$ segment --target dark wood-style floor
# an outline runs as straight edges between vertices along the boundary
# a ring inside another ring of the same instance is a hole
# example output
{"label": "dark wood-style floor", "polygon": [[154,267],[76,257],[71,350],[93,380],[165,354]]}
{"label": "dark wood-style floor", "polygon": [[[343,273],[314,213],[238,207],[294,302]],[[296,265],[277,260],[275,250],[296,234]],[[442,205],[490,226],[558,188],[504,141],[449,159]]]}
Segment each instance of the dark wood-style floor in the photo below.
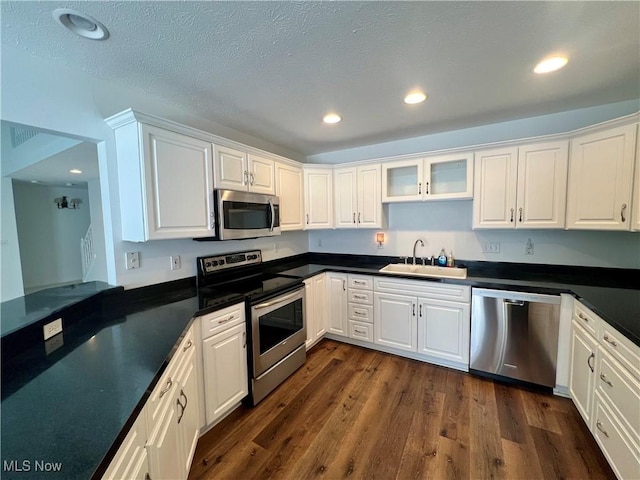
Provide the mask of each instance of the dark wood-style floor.
{"label": "dark wood-style floor", "polygon": [[309,352],[306,364],[255,408],[241,407],[200,439],[188,479],[307,479],[311,478],[414,479],[482,479],[497,478],[520,479],[594,479],[615,477],[571,401],[496,383],[456,371],[324,339]]}

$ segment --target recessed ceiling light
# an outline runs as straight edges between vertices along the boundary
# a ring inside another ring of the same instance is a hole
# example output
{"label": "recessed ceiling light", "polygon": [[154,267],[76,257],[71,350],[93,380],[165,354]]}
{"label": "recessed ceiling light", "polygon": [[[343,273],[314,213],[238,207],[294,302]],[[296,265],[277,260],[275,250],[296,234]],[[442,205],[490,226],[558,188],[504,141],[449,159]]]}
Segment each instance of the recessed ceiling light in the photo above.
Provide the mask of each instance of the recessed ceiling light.
{"label": "recessed ceiling light", "polygon": [[68,171],[70,172],[68,173],[77,174],[82,174],[82,171],[78,169],[72,169]]}
{"label": "recessed ceiling light", "polygon": [[340,122],[342,119],[342,117],[335,113],[329,113],[323,117],[323,122],[330,124],[334,124]]}
{"label": "recessed ceiling light", "polygon": [[109,37],[109,33],[105,26],[92,17],[71,9],[57,9],[53,11],[53,18],[60,24],[78,35],[91,40],[105,40]]}
{"label": "recessed ceiling light", "polygon": [[410,93],[404,98],[404,102],[407,104],[416,104],[424,102],[426,100],[427,96],[426,94],[422,92],[417,91],[415,92]]}
{"label": "recessed ceiling light", "polygon": [[554,56],[543,60],[537,64],[533,71],[537,74],[541,74],[548,73],[558,70],[564,67],[568,62],[568,58],[561,56]]}

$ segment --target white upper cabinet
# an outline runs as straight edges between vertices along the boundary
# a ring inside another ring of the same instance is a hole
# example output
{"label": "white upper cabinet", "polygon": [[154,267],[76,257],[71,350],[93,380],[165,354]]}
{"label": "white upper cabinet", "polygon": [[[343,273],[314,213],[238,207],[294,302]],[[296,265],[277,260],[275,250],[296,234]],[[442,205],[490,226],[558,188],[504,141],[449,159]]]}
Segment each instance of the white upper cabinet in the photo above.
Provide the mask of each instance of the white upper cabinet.
{"label": "white upper cabinet", "polygon": [[635,231],[640,231],[640,134],[637,134],[636,143],[637,143],[636,150],[635,172],[634,177],[634,193],[632,209],[632,224],[631,228]]}
{"label": "white upper cabinet", "polygon": [[425,200],[436,200],[467,199],[473,197],[473,176],[474,166],[473,161],[474,157],[473,153],[466,153],[429,157],[424,160],[424,175],[423,196]]}
{"label": "white upper cabinet", "polygon": [[475,159],[474,197],[473,204],[473,228],[515,228],[515,213],[517,178],[517,148],[505,148],[480,152],[476,152]]}
{"label": "white upper cabinet", "polygon": [[280,227],[282,231],[302,230],[304,227],[304,206],[303,183],[303,172],[302,168],[280,163],[276,163],[276,194],[280,199]]}
{"label": "white upper cabinet", "polygon": [[213,197],[212,152],[211,143],[136,121],[132,121],[115,127],[123,240],[139,242],[156,239],[191,238],[212,236],[213,210]]}
{"label": "white upper cabinet", "polygon": [[475,190],[473,206],[474,211],[473,228],[513,228],[542,229],[565,228],[565,218],[568,147],[567,141],[559,141],[477,152],[475,156]]}
{"label": "white upper cabinet", "polygon": [[456,154],[435,156],[417,159],[391,162],[382,164],[382,202],[390,202],[444,200],[473,198],[473,153],[466,152]]}
{"label": "white upper cabinet", "polygon": [[398,161],[382,164],[382,202],[421,201],[422,197],[423,159],[415,159],[411,160]]}
{"label": "white upper cabinet", "polygon": [[320,229],[333,228],[333,205],[332,170],[328,168],[308,168],[304,167],[305,229]]}
{"label": "white upper cabinet", "polygon": [[619,230],[629,230],[631,223],[631,201],[634,159],[636,144],[636,124],[574,138],[571,142],[571,154],[569,170],[567,217],[567,229]]}
{"label": "white upper cabinet", "polygon": [[275,161],[225,146],[214,145],[215,157],[215,189],[228,189],[242,191],[248,191],[266,194],[275,194]]}
{"label": "white upper cabinet", "polygon": [[381,184],[380,179],[381,168],[379,164],[356,167],[334,169],[334,192],[335,228],[378,228],[382,226]]}

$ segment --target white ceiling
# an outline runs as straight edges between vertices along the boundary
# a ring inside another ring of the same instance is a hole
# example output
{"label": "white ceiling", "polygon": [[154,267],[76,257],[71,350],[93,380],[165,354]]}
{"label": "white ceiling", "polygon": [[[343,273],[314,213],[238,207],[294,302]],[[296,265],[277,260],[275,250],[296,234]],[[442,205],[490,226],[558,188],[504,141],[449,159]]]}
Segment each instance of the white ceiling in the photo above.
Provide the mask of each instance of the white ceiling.
{"label": "white ceiling", "polygon": [[[1,43],[23,49],[30,54],[53,59],[101,78],[116,79],[147,90],[206,118],[307,155],[460,128],[614,102],[640,98],[640,2],[272,2],[109,2],[49,2],[1,1]],[[52,10],[70,7],[95,17],[109,29],[111,37],[102,43],[77,37],[52,20]],[[542,58],[557,51],[569,55],[570,62],[563,70],[544,76],[533,75],[532,68]],[[430,94],[426,104],[409,106],[401,102],[405,94],[417,86]],[[321,123],[322,116],[333,109],[345,118],[341,124],[330,126]]]}

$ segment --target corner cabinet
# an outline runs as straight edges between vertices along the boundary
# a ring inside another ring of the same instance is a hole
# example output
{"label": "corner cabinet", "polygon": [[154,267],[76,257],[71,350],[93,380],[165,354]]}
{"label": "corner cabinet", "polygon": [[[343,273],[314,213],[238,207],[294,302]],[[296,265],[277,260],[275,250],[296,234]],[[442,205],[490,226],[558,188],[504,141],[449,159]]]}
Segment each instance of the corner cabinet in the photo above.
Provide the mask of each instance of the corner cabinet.
{"label": "corner cabinet", "polygon": [[305,229],[322,229],[333,228],[333,193],[332,168],[310,168],[304,167],[304,181]]}
{"label": "corner cabinet", "polygon": [[355,167],[338,168],[333,171],[334,188],[335,228],[379,228],[383,227],[381,193],[381,168],[378,164]]}
{"label": "corner cabinet", "polygon": [[215,145],[215,164],[216,168],[215,181],[215,188],[275,195],[275,161],[237,149],[221,145]]}
{"label": "corner cabinet", "polygon": [[568,161],[568,141],[560,141],[476,152],[475,157],[475,194],[473,204],[473,228],[536,229],[557,229],[565,227],[567,169]]}
{"label": "corner cabinet", "polygon": [[303,230],[304,226],[304,205],[303,182],[303,172],[302,168],[282,163],[276,163],[276,194],[280,200],[280,225],[281,231]]}
{"label": "corner cabinet", "polygon": [[212,147],[208,142],[139,122],[132,112],[128,111],[106,120],[115,131],[122,226],[122,240],[138,242],[159,239],[192,238],[211,236],[214,225],[213,200]]}
{"label": "corner cabinet", "polygon": [[631,222],[631,207],[633,174],[637,126],[634,124],[574,138],[571,142],[571,156],[569,166],[567,221],[567,229],[620,230],[629,230]]}

